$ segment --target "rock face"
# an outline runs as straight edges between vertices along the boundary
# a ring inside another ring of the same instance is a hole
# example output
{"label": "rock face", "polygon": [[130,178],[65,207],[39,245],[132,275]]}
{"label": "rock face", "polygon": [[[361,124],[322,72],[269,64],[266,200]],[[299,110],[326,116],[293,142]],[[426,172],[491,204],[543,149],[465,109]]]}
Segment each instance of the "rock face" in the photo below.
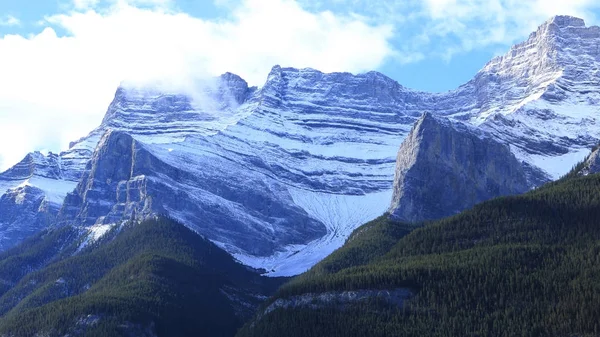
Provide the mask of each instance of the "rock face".
{"label": "rock face", "polygon": [[[74,192],[67,195],[59,216],[59,220],[89,226],[98,223],[107,223],[130,219],[136,210],[140,213],[148,215],[150,211],[146,206],[136,204],[145,198],[145,176],[134,170],[134,162],[138,156],[147,157],[147,153],[130,135],[115,131],[108,131],[101,140]],[[134,194],[132,190],[139,192]]]}
{"label": "rock face", "polygon": [[[253,254],[268,254],[278,247],[322,237],[326,234],[324,226],[311,218],[281,191],[286,191],[284,186],[268,185],[243,172],[241,176],[221,180],[169,165],[151,152],[147,146],[135,140],[127,133],[109,130],[102,138],[75,192],[68,195],[59,215],[59,222],[88,226],[100,224],[109,224],[131,219],[142,219],[155,214],[162,214],[185,218],[188,225],[197,232],[220,242],[235,242],[238,248]],[[279,226],[271,230],[265,230],[261,223],[275,223],[279,221]],[[245,214],[255,209],[264,209],[262,213],[255,212],[254,218]],[[226,200],[235,200],[237,205],[228,204]]]}
{"label": "rock face", "polygon": [[568,172],[572,166],[587,155],[591,147],[597,144],[600,133],[599,115],[600,91],[600,74],[596,70],[600,65],[600,51],[597,46],[600,41],[600,26],[586,27],[583,20],[566,16],[556,16],[540,26],[526,41],[515,46],[506,55],[494,59],[475,77],[475,85],[485,97],[494,96],[500,98],[486,110],[470,116],[469,120],[511,145],[511,149],[518,158],[545,170],[551,178],[556,179]]}
{"label": "rock face", "polygon": [[63,169],[61,157],[52,153],[45,155],[39,152],[35,152],[28,155],[20,162],[8,170],[0,174],[0,226],[0,251],[8,249],[29,236],[54,223],[56,216],[66,194],[74,188],[76,184],[72,179],[71,172]]}
{"label": "rock face", "polygon": [[[599,27],[585,27],[582,20],[569,17],[555,17],[542,25],[524,42],[513,47],[506,55],[493,59],[470,81],[451,92],[431,94],[412,90],[377,72],[355,75],[344,73],[326,74],[316,70],[273,67],[262,88],[251,87],[237,75],[228,73],[206,83],[193,92],[177,92],[156,88],[140,88],[123,85],[118,89],[101,125],[61,154],[49,156],[34,154],[36,165],[20,165],[0,175],[0,193],[13,193],[24,182],[39,189],[58,206],[70,191],[59,215],[60,222],[81,226],[104,224],[132,217],[144,217],[151,213],[165,213],[179,220],[218,244],[246,264],[274,271],[273,275],[292,275],[302,272],[340,246],[354,228],[386,212],[393,193],[394,167],[399,146],[423,112],[471,125],[507,145],[521,164],[529,187],[560,176],[588,154],[588,149],[600,140],[600,80]],[[16,214],[21,206],[8,197],[0,217],[0,224],[9,222],[7,214]],[[29,226],[29,220],[10,221],[11,230]],[[110,151],[122,154],[124,159],[111,158]],[[499,166],[490,170],[490,174],[501,174]],[[505,191],[499,186],[488,194]],[[492,181],[502,184],[496,176]]]}
{"label": "rock face", "polygon": [[521,164],[510,151],[508,147],[480,131],[468,126],[425,113],[417,122],[401,146],[397,157],[392,204],[389,211],[392,217],[401,221],[414,222],[437,219],[454,214],[469,208],[480,202],[499,196],[523,193],[535,185],[529,182]]}
{"label": "rock face", "polygon": [[342,309],[348,306],[375,299],[379,300],[400,308],[404,306],[405,302],[415,295],[412,290],[404,288],[389,290],[364,290],[317,293],[310,293],[284,298],[279,298],[259,313],[258,319],[278,309],[287,309],[308,308],[314,310],[326,308],[331,308]]}
{"label": "rock face", "polygon": [[586,175],[600,173],[600,147],[596,146],[592,152],[590,154],[585,160],[583,163],[583,167],[579,170],[579,174],[582,175]]}
{"label": "rock face", "polygon": [[2,222],[0,222],[0,250],[5,250],[12,247],[26,238],[51,225],[55,222],[55,218],[59,208],[56,204],[49,202],[42,190],[33,186],[24,185],[9,190],[0,197],[0,214],[2,214]]}

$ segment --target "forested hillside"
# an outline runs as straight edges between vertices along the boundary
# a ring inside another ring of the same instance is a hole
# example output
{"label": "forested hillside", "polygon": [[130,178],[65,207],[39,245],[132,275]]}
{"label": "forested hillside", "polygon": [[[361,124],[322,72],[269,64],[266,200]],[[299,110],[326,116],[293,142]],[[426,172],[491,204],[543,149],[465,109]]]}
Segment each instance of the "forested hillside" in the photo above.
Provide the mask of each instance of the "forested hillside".
{"label": "forested hillside", "polygon": [[[0,277],[4,280],[0,302],[0,335],[13,336],[62,336],[67,334],[73,336],[233,336],[238,327],[253,313],[256,306],[282,282],[277,279],[264,278],[234,261],[229,254],[180,224],[168,219],[159,218],[138,223],[127,223],[115,233],[108,233],[103,242],[90,247],[76,255],[66,257],[64,252],[75,252],[67,247],[61,255],[50,250],[51,245],[72,231],[69,227],[44,233],[7,253],[0,262]],[[21,270],[10,266],[29,266],[32,270],[36,264],[43,264],[38,270],[25,275]]]}
{"label": "forested hillside", "polygon": [[[486,202],[458,215],[428,224],[403,237],[408,226],[381,218],[358,229],[346,245],[308,272],[284,285],[255,318],[240,331],[238,336],[539,336],[600,336],[600,175],[579,176],[572,174],[561,180],[520,196],[505,197]],[[384,296],[349,299],[341,294],[357,295],[372,290],[384,290]],[[404,301],[392,300],[400,289],[407,295]],[[382,245],[374,244],[373,235]],[[327,301],[317,294],[327,294]]]}

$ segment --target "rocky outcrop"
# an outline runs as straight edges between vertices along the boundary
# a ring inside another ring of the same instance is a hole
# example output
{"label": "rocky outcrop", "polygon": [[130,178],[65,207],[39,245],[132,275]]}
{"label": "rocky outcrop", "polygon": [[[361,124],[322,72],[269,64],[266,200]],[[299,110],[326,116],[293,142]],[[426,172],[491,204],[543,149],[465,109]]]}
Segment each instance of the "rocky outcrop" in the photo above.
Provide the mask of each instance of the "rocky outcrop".
{"label": "rocky outcrop", "polygon": [[127,133],[108,131],[102,138],[87,167],[83,176],[74,192],[67,195],[59,216],[59,221],[79,225],[87,226],[99,223],[112,223],[133,218],[135,213],[149,215],[151,211],[151,205],[139,202],[145,199],[145,176],[134,167],[133,163],[137,160],[148,161],[149,154]]}
{"label": "rocky outcrop", "polygon": [[8,170],[0,174],[0,251],[5,250],[19,243],[24,239],[53,224],[59,209],[67,192],[73,189],[76,183],[71,180],[72,176],[62,168],[60,155],[52,153],[45,155],[39,152],[34,152],[26,155],[24,159]]}
{"label": "rocky outcrop", "polygon": [[320,293],[308,293],[296,296],[285,298],[280,298],[276,300],[264,309],[259,315],[258,320],[262,316],[266,315],[278,309],[295,309],[302,308],[315,310],[326,308],[334,308],[338,310],[342,310],[347,307],[376,299],[397,307],[402,308],[407,300],[414,296],[414,292],[406,288],[398,288],[390,290],[364,290],[342,291],[335,291]]}
{"label": "rocky outcrop", "polygon": [[509,150],[508,146],[498,142],[482,132],[460,123],[451,121],[425,113],[416,123],[410,133],[400,147],[397,158],[395,175],[393,200],[389,211],[392,217],[401,221],[414,222],[437,219],[454,214],[469,208],[480,202],[499,196],[522,193],[533,187],[528,180],[522,165]]}
{"label": "rocky outcrop", "polygon": [[0,180],[24,180],[36,175],[53,179],[60,179],[62,176],[59,160],[60,160],[58,155],[50,153],[46,156],[39,152],[32,152],[34,153],[27,154],[24,159],[6,171],[0,174]]}
{"label": "rocky outcrop", "polygon": [[0,219],[0,251],[3,251],[19,243],[26,238],[32,235],[54,223],[58,209],[58,205],[48,201],[43,191],[36,187],[28,185],[23,185],[13,189],[10,189],[0,197],[0,214],[2,215]]}
{"label": "rocky outcrop", "polygon": [[[109,130],[102,138],[76,190],[67,196],[59,215],[60,223],[88,226],[96,224],[110,224],[132,219],[140,220],[156,214],[162,214],[185,220],[185,224],[197,232],[218,242],[235,244],[237,248],[253,254],[268,254],[279,247],[300,242],[305,242],[323,236],[327,229],[319,222],[312,219],[277,190],[285,191],[282,186],[267,185],[263,182],[254,180],[245,173],[238,177],[221,178],[186,170],[184,166],[174,166],[164,161],[152,152],[150,147],[136,140],[127,133]],[[278,228],[269,228],[263,224],[278,223]],[[214,162],[222,167],[222,163]]]}
{"label": "rocky outcrop", "polygon": [[579,175],[588,175],[593,174],[600,173],[600,147],[596,146],[585,160],[582,167],[579,171]]}

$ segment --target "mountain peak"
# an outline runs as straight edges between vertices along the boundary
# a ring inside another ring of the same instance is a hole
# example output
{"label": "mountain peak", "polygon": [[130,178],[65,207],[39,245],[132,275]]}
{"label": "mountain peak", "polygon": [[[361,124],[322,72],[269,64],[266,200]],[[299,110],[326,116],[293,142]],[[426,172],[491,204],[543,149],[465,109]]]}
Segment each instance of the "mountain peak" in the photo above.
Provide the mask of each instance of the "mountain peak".
{"label": "mountain peak", "polygon": [[[590,27],[586,27],[585,21],[583,19],[571,16],[555,16],[549,19],[537,28],[538,29],[529,36],[529,41],[535,41],[537,42],[544,41],[549,37],[576,38],[580,36],[588,37],[589,34],[585,34]],[[550,41],[559,42],[555,39],[550,39]]]}
{"label": "mountain peak", "polygon": [[411,133],[422,133],[425,129],[425,131],[435,125],[441,125],[449,123],[449,120],[443,119],[435,116],[430,112],[425,111],[421,116],[415,123],[412,128]]}
{"label": "mountain peak", "polygon": [[415,125],[415,127],[420,127],[425,123],[429,122],[440,123],[449,122],[449,120],[442,118],[434,116],[435,115],[430,112],[426,111],[421,116],[418,121]]}
{"label": "mountain peak", "polygon": [[582,19],[577,17],[564,15],[558,15],[551,18],[544,23],[541,27],[549,26],[554,25],[558,26],[559,28],[576,27],[586,27],[585,21]]}
{"label": "mountain peak", "polygon": [[392,217],[401,221],[416,222],[437,219],[457,213],[478,203],[495,197],[521,193],[528,190],[529,186],[526,175],[521,165],[511,152],[508,146],[489,137],[484,137],[481,132],[477,132],[459,122],[452,122],[439,117],[435,117],[430,113],[424,113],[401,145],[397,157],[392,202],[389,211]]}
{"label": "mountain peak", "polygon": [[35,151],[30,153],[29,153],[19,162],[4,172],[0,172],[0,180],[11,180],[15,181],[19,180],[28,179],[35,175],[52,179],[60,179],[62,176],[58,156],[54,154],[50,153],[46,156],[39,151]]}
{"label": "mountain peak", "polygon": [[411,132],[417,134],[430,133],[435,130],[444,129],[452,129],[458,132],[468,133],[473,136],[481,139],[490,137],[479,129],[467,124],[452,120],[441,116],[437,116],[433,113],[426,111],[421,116],[415,123]]}
{"label": "mountain peak", "polygon": [[282,72],[282,67],[279,65],[274,65],[269,72],[268,76],[267,77],[267,83],[271,78],[276,77],[280,77]]}

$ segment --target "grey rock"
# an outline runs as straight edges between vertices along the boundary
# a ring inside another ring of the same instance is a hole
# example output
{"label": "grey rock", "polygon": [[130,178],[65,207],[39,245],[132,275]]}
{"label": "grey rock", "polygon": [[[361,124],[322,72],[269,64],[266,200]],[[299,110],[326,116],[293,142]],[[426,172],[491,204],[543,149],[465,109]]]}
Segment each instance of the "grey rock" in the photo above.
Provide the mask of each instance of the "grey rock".
{"label": "grey rock", "polygon": [[6,171],[0,174],[0,180],[9,181],[9,180],[18,181],[30,178],[35,175],[52,179],[60,179],[62,176],[62,171],[60,167],[59,159],[58,155],[51,153],[46,156],[39,152],[34,152],[26,155],[24,159]]}
{"label": "grey rock", "polygon": [[52,153],[45,155],[39,152],[34,152],[26,155],[24,159],[8,170],[0,174],[0,251],[6,250],[30,236],[54,223],[62,200],[60,196],[48,195],[48,191],[34,185],[41,183],[55,187],[66,186],[74,186],[74,182],[64,180],[65,176],[69,177],[69,173],[65,172],[62,167],[60,156]]}
{"label": "grey rock", "polygon": [[[253,254],[267,254],[284,245],[306,242],[324,235],[326,230],[321,223],[312,219],[302,210],[285,198],[271,191],[274,187],[259,181],[252,182],[252,177],[232,176],[223,179],[184,170],[166,163],[156,156],[143,144],[124,132],[109,130],[102,138],[76,190],[67,196],[59,215],[59,223],[89,226],[98,223],[114,223],[131,219],[142,219],[157,214],[171,215],[185,220],[185,224],[200,234],[220,242],[236,242],[236,247]],[[219,199],[233,200],[248,213],[252,214],[257,218],[244,217],[219,203]],[[278,222],[279,227],[272,231],[252,222],[259,221],[269,223]],[[230,184],[236,180],[240,184]]]}
{"label": "grey rock", "polygon": [[579,170],[579,175],[588,175],[593,174],[600,173],[600,147],[596,146],[592,152],[588,156],[583,163],[583,167]]}
{"label": "grey rock", "polygon": [[371,289],[347,291],[336,291],[320,293],[308,293],[291,297],[278,299],[268,306],[261,312],[258,319],[278,309],[286,309],[307,308],[315,310],[325,308],[334,308],[341,310],[350,305],[355,305],[365,301],[376,299],[381,300],[401,308],[407,300],[415,295],[410,289],[404,288],[398,288],[390,290],[371,290]]}
{"label": "grey rock", "polygon": [[416,123],[410,133],[400,147],[397,158],[394,186],[394,193],[390,211],[391,216],[396,219],[409,222],[417,222],[436,219],[455,214],[483,201],[500,196],[523,193],[532,187],[522,166],[506,145],[498,142],[482,132],[471,127],[425,113]]}
{"label": "grey rock", "polygon": [[26,238],[49,226],[54,223],[58,212],[58,205],[50,203],[45,197],[44,191],[32,186],[25,185],[9,190],[0,197],[0,230],[0,251],[6,250],[17,244]]}

